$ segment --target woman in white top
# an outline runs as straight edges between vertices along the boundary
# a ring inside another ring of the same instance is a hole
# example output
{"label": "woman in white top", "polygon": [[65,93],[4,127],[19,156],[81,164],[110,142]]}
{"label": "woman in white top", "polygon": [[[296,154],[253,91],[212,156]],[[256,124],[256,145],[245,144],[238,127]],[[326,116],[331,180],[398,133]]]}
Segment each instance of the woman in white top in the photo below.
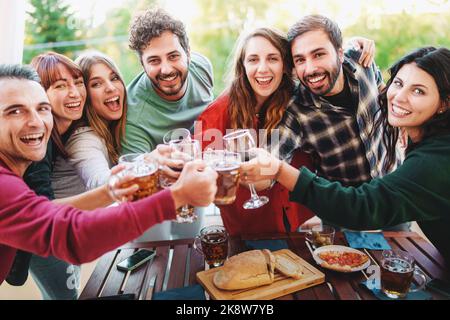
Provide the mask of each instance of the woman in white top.
{"label": "woman in white top", "polygon": [[107,182],[110,175],[110,168],[117,163],[120,152],[121,140],[124,133],[127,105],[125,85],[117,67],[110,58],[99,52],[89,52],[77,58],[75,62],[79,65],[82,71],[87,90],[87,98],[84,115],[84,124],[76,129],[65,145],[70,161],[77,171],[87,189],[93,189]]}

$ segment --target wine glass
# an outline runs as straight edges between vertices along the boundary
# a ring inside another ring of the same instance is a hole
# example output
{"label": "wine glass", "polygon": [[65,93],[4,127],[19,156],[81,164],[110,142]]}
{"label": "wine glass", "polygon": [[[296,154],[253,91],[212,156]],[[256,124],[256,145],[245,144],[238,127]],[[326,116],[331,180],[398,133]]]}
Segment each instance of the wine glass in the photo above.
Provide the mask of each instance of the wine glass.
{"label": "wine glass", "polygon": [[[198,140],[184,139],[177,139],[169,142],[169,144],[172,148],[171,159],[182,160],[183,166],[170,169],[177,171],[182,171],[184,166],[187,162],[192,161],[201,157],[201,153],[200,144]],[[184,205],[177,213],[177,222],[182,223],[190,223],[194,222],[197,218],[194,212],[194,207],[188,205]]]}
{"label": "wine glass", "polygon": [[190,141],[191,139],[191,135],[189,130],[185,128],[177,128],[167,132],[163,137],[163,143],[167,145],[172,141],[177,140],[185,140]]}
{"label": "wine glass", "polygon": [[[249,130],[245,129],[241,129],[233,132],[224,136],[223,139],[224,140],[226,149],[231,152],[235,152],[240,154],[242,162],[245,162],[250,160],[257,155],[250,152],[250,149],[255,148],[256,146],[255,142]],[[263,206],[269,202],[269,198],[265,196],[258,196],[258,195],[253,184],[248,184],[251,194],[251,198],[243,204],[244,209],[255,209]]]}

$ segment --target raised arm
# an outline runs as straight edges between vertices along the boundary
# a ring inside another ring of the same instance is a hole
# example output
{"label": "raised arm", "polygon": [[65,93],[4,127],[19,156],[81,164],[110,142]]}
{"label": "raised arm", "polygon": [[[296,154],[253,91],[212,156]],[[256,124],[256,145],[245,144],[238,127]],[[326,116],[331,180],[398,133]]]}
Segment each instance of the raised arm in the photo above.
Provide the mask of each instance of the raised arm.
{"label": "raised arm", "polygon": [[69,157],[69,162],[76,168],[77,172],[87,189],[88,190],[96,188],[105,184],[110,176],[110,170],[111,164],[108,158],[108,152],[106,148],[105,143],[92,129],[87,128],[83,131],[74,133],[67,142],[65,147]]}

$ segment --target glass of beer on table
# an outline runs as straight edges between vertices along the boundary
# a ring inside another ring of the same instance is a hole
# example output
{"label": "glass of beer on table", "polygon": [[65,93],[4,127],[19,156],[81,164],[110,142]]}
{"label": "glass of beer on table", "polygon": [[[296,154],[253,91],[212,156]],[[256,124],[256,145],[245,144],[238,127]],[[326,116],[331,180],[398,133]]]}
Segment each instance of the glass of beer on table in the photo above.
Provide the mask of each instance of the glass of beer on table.
{"label": "glass of beer on table", "polygon": [[200,234],[196,238],[194,242],[194,248],[205,257],[205,262],[212,268],[222,266],[228,256],[228,240],[229,236],[224,226],[220,225],[210,225],[212,226],[207,226],[201,229]]}
{"label": "glass of beer on table", "polygon": [[[414,257],[406,251],[398,250],[385,250],[382,252],[381,267],[381,291],[387,296],[394,299],[403,298],[410,292],[414,292],[424,289],[427,280],[425,275],[416,265]],[[419,278],[418,284],[416,287],[412,287],[412,283],[415,276]]]}

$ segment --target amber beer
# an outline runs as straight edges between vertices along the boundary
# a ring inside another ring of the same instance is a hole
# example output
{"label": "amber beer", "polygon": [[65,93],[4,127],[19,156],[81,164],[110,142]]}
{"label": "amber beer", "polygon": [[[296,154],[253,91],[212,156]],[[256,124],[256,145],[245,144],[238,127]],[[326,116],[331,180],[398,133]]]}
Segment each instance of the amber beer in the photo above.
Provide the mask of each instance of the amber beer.
{"label": "amber beer", "polygon": [[228,205],[234,202],[236,198],[236,195],[239,183],[239,170],[241,162],[239,154],[223,150],[208,150],[203,153],[203,158],[211,168],[212,168],[218,173],[217,184],[217,190],[214,202],[217,205]]}
{"label": "amber beer", "polygon": [[381,284],[382,290],[386,295],[394,297],[405,297],[409,291],[411,286],[412,281],[414,274],[414,265],[410,262],[397,257],[392,258],[386,258],[382,261],[381,276]]}
{"label": "amber beer", "polygon": [[126,188],[136,184],[140,187],[133,195],[132,201],[139,200],[154,194],[160,191],[159,182],[158,172],[156,169],[151,173],[141,175],[136,177],[136,173],[134,179],[128,182],[121,184],[120,188]]}
{"label": "amber beer", "polygon": [[201,246],[201,250],[205,258],[206,263],[211,267],[216,267],[220,266],[224,263],[227,258],[228,254],[228,234],[223,226],[209,226],[202,229],[200,234]]}
{"label": "amber beer", "polygon": [[218,173],[217,184],[217,191],[215,197],[214,204],[219,205],[227,205],[233,203],[235,200],[239,182],[239,163],[226,163],[222,162],[214,166],[215,171]]}

